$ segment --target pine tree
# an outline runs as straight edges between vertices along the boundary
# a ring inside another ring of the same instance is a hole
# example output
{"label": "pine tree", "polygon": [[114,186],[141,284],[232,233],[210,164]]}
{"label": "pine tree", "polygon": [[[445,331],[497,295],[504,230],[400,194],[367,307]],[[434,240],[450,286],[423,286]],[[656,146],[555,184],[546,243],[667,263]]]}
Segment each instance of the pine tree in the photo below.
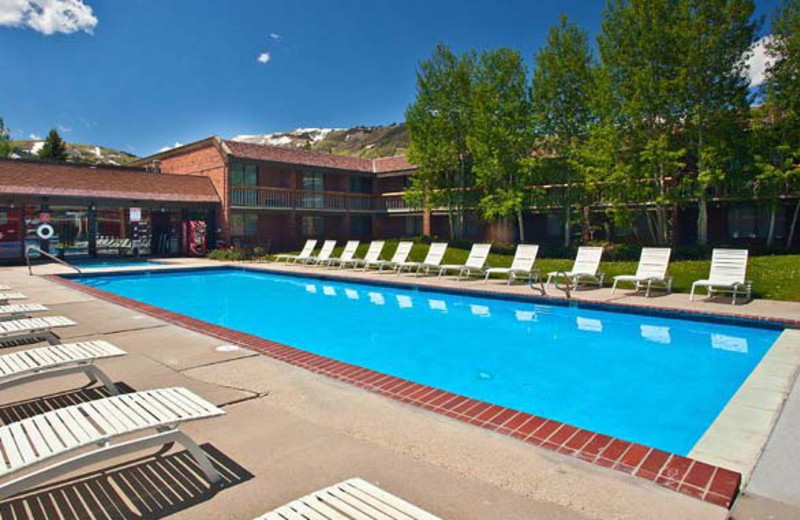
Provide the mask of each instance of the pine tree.
{"label": "pine tree", "polygon": [[43,147],[38,153],[38,157],[43,160],[58,162],[65,162],[68,156],[67,153],[66,144],[55,129],[52,129],[45,140]]}

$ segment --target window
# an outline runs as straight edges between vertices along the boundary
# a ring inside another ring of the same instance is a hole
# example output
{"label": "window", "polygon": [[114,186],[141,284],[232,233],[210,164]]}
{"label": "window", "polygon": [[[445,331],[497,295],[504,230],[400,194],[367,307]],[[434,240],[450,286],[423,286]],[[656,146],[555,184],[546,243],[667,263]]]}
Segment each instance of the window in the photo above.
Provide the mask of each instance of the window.
{"label": "window", "polygon": [[407,216],[404,220],[405,227],[404,232],[405,236],[409,237],[414,236],[419,236],[423,234],[423,224],[421,216]]}
{"label": "window", "polygon": [[318,172],[305,172],[303,175],[303,191],[318,192],[316,193],[309,193],[303,194],[303,207],[310,208],[322,208],[324,204],[324,194],[320,192],[324,191],[324,177],[322,173]]}
{"label": "window", "polygon": [[250,212],[246,212],[244,213],[232,213],[230,217],[231,232],[232,236],[254,236],[257,234],[258,222],[258,214]]}
{"label": "window", "polygon": [[350,193],[368,194],[372,194],[372,179],[360,177],[350,177]]}
{"label": "window", "polygon": [[316,216],[303,216],[301,220],[301,231],[304,237],[310,237],[321,236],[324,232],[323,218]]}
{"label": "window", "polygon": [[234,163],[231,167],[231,186],[257,186],[257,166],[253,164]]}
{"label": "window", "polygon": [[[729,238],[738,239],[767,238],[769,232],[770,212],[769,208],[758,206],[741,206],[729,208],[727,212],[728,234]],[[784,208],[778,208],[776,215],[774,232],[775,238],[781,238],[785,236],[786,225]]]}
{"label": "window", "polygon": [[372,219],[370,216],[362,215],[352,215],[350,218],[350,235],[353,237],[367,237],[371,235],[372,229]]}
{"label": "window", "polygon": [[546,215],[546,231],[548,236],[555,237],[563,236],[564,232],[564,226],[565,224],[564,215],[560,213],[551,213]]}

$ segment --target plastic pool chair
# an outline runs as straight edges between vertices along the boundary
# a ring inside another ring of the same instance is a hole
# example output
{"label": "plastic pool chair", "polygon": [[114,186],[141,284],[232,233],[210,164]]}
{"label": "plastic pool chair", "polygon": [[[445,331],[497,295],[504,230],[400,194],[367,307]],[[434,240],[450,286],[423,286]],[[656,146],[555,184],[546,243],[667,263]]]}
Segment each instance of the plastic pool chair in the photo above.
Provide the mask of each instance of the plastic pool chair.
{"label": "plastic pool chair", "polygon": [[420,271],[424,269],[427,274],[432,269],[438,268],[442,261],[446,252],[448,244],[446,243],[439,242],[431,244],[425,258],[422,262],[413,262],[407,261],[399,264],[396,268],[398,274],[406,270],[416,269],[416,275],[419,275]]}
{"label": "plastic pool chair", "polygon": [[384,267],[394,268],[396,269],[398,265],[406,261],[410,253],[414,243],[407,241],[402,241],[398,243],[397,248],[391,260],[377,260],[373,262],[365,263],[362,270],[366,270],[372,267],[378,267],[379,271],[383,271]]}
{"label": "plastic pool chair", "polygon": [[4,284],[0,283],[0,291],[7,291],[11,290],[11,287],[6,284]]}
{"label": "plastic pool chair", "polygon": [[579,247],[573,267],[569,272],[552,272],[548,273],[547,285],[557,282],[559,278],[564,278],[566,282],[576,290],[581,283],[587,283],[602,287],[604,277],[604,273],[598,273],[603,251],[603,247]]}
{"label": "plastic pool chair", "polygon": [[690,301],[692,301],[697,287],[705,287],[709,298],[716,293],[730,293],[732,297],[732,304],[736,305],[738,295],[744,295],[748,301],[751,297],[752,282],[746,279],[746,275],[748,255],[748,249],[714,249],[712,253],[712,260],[708,279],[697,280],[692,285],[690,295]]}
{"label": "plastic pool chair", "polygon": [[325,240],[319,254],[310,256],[306,259],[301,259],[296,262],[302,262],[308,264],[312,264],[317,265],[321,263],[327,262],[330,258],[336,245],[336,240]]}
{"label": "plastic pool chair", "polygon": [[463,275],[469,277],[474,273],[483,274],[483,269],[491,248],[491,244],[473,244],[467,259],[463,265],[451,264],[440,265],[439,272],[440,277],[450,271],[458,271],[458,280],[460,281]]}
{"label": "plastic pool chair", "polygon": [[534,264],[538,254],[539,245],[519,244],[516,249],[515,254],[510,267],[492,267],[485,270],[486,276],[484,281],[486,282],[492,274],[507,275],[507,283],[510,284],[519,277],[525,277],[529,281],[540,278],[538,269],[534,269]]}
{"label": "plastic pool chair", "polygon": [[28,298],[24,294],[16,292],[0,292],[0,304],[6,304],[10,301],[15,300],[23,300]]}
{"label": "plastic pool chair", "polygon": [[340,268],[349,267],[358,267],[378,261],[382,252],[385,242],[381,240],[379,241],[372,241],[364,258],[360,259],[355,258],[351,260],[342,260],[339,262]]}
{"label": "plastic pool chair", "polygon": [[[185,422],[225,414],[222,410],[184,388],[167,388],[114,396],[70,406],[31,417],[0,427],[0,444],[7,457],[0,462],[0,478],[5,479],[37,466],[43,467],[0,484],[0,500],[4,499],[70,473],[79,468],[144,449],[176,442],[183,445],[196,461],[208,480],[213,484],[220,480],[220,476],[203,450],[193,441],[177,428]],[[91,451],[84,451],[66,460],[51,462],[52,460],[91,447]],[[147,436],[130,439],[130,434],[139,433],[147,430],[156,431]]]}
{"label": "plastic pool chair", "polygon": [[43,312],[49,309],[44,305],[36,303],[21,303],[19,304],[12,304],[0,305],[0,320],[18,319],[19,318],[24,317],[28,314],[36,312]]}
{"label": "plastic pool chair", "polygon": [[280,520],[303,519],[326,520],[382,520],[393,519],[416,520],[443,520],[436,516],[359,478],[353,478],[313,493],[293,501],[254,520]]}
{"label": "plastic pool chair", "polygon": [[623,275],[615,276],[611,292],[614,293],[619,282],[624,282],[633,283],[636,291],[640,290],[642,286],[646,286],[646,292],[645,296],[649,297],[653,285],[666,288],[667,293],[671,292],[672,284],[672,277],[668,275],[668,270],[671,253],[671,248],[643,248],[641,254],[637,269],[636,274],[632,275]]}
{"label": "plastic pool chair", "polygon": [[0,345],[5,345],[9,343],[25,340],[46,338],[52,341],[55,340],[52,329],[76,325],[76,323],[70,319],[62,316],[46,316],[48,317],[26,318],[12,320],[0,321]]}
{"label": "plastic pool chair", "polygon": [[346,244],[339,258],[329,258],[324,264],[328,267],[336,265],[342,266],[342,262],[347,262],[353,260],[358,247],[360,243],[356,240],[349,240]]}
{"label": "plastic pool chair", "polygon": [[78,343],[53,345],[24,350],[0,356],[0,390],[16,385],[77,373],[85,373],[92,383],[100,381],[112,395],[118,394],[117,388],[105,374],[98,367],[93,364],[96,360],[126,355],[127,353],[107,341],[88,341]]}
{"label": "plastic pool chair", "polygon": [[276,256],[276,261],[284,260],[285,264],[287,264],[293,261],[295,262],[305,260],[310,258],[317,243],[317,240],[310,239],[306,241],[306,242],[303,248],[300,253],[296,255],[290,254],[281,254]]}

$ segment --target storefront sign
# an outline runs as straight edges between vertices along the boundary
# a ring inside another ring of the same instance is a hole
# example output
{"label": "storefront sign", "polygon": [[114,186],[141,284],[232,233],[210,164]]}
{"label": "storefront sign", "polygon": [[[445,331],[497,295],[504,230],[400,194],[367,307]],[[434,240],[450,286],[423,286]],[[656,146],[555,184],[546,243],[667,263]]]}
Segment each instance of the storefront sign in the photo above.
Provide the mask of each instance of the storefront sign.
{"label": "storefront sign", "polygon": [[139,207],[131,207],[129,211],[129,219],[132,223],[141,221],[141,208]]}

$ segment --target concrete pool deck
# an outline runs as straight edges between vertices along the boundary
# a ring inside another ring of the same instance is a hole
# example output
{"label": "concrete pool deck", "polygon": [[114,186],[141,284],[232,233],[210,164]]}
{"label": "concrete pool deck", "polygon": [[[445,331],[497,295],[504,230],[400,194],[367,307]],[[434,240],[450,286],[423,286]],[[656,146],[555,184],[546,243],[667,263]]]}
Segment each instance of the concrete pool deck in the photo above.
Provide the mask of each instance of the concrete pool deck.
{"label": "concrete pool deck", "polygon": [[[65,314],[81,324],[63,332],[64,339],[92,336],[113,341],[133,355],[102,364],[116,379],[136,389],[175,385],[186,386],[227,409],[228,416],[188,426],[187,430],[244,468],[249,476],[233,475],[231,487],[207,499],[186,498],[184,508],[166,508],[178,518],[249,518],[289,500],[344,478],[359,475],[446,518],[724,518],[728,511],[630,477],[590,465],[374,395],[247,351],[218,352],[219,341],[97,299],[37,277],[27,277],[22,269],[5,269],[1,280],[28,295],[30,300],[50,305],[52,314]],[[77,378],[66,378],[30,389],[8,392],[3,402],[13,402],[82,384]],[[103,479],[113,480],[118,494],[122,491],[117,481],[128,479],[126,466],[119,475],[105,470],[88,481],[102,487]],[[93,489],[82,476],[80,482],[67,489]],[[63,268],[37,267],[36,272],[66,272]],[[159,499],[138,497],[150,508]],[[182,265],[221,265],[216,263],[187,261]],[[777,305],[772,309],[778,313],[792,313]],[[167,516],[153,511],[153,517]]]}

